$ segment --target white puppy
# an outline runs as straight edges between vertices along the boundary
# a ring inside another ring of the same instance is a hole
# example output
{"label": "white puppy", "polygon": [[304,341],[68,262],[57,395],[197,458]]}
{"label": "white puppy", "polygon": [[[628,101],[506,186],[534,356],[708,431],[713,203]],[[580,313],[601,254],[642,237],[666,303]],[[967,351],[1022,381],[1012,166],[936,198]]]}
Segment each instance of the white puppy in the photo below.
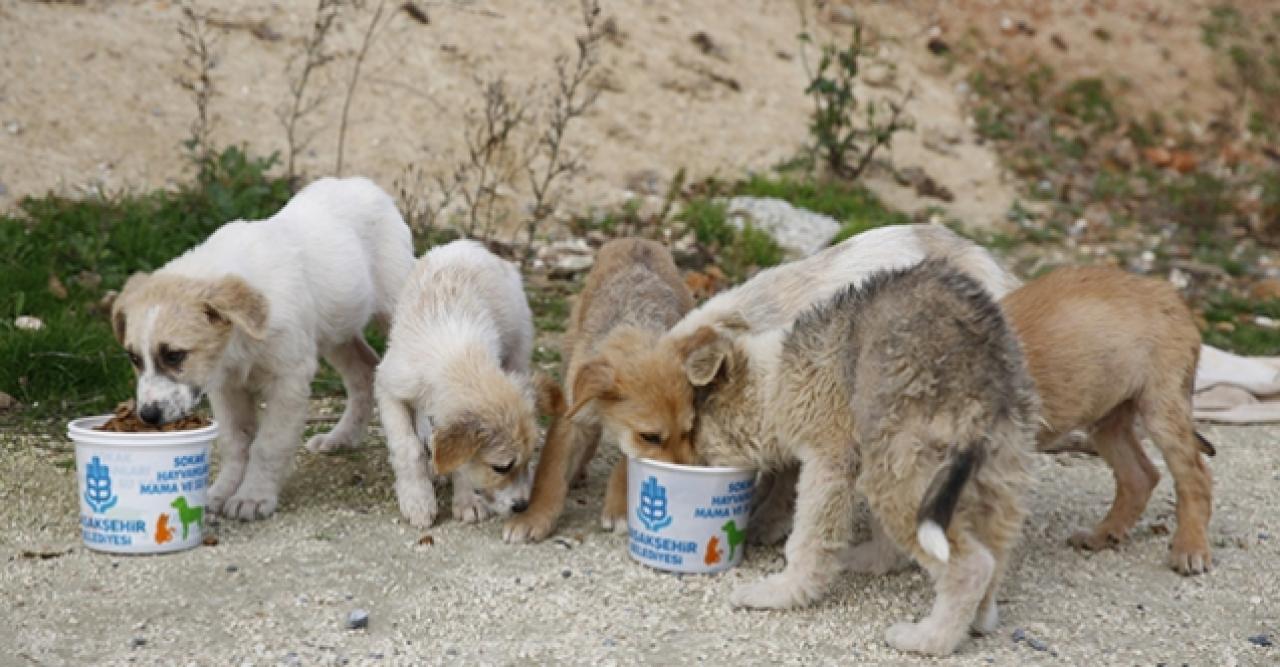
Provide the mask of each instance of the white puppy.
{"label": "white puppy", "polygon": [[307,447],[319,452],[359,443],[372,413],[372,385],[377,356],[364,340],[363,329],[373,316],[386,321],[413,263],[412,237],[390,197],[367,178],[324,179],[311,183],[275,215],[264,221],[227,223],[199,245],[151,274],[132,275],[113,307],[113,327],[138,374],[136,401],[141,419],[157,425],[189,414],[207,391],[220,430],[221,471],[209,491],[209,510],[240,519],[266,518],[276,509],[279,491],[304,428],[311,382],[321,354],[342,376],[348,397],[347,409],[333,431],[313,437]]}
{"label": "white puppy", "polygon": [[472,240],[460,240],[431,250],[420,259],[399,300],[385,358],[377,370],[376,391],[402,513],[414,526],[431,526],[438,512],[431,474],[453,476],[453,515],[461,521],[479,521],[494,512],[505,515],[527,508],[530,485],[529,465],[538,438],[533,380],[529,372],[533,335],[532,317],[517,269]]}

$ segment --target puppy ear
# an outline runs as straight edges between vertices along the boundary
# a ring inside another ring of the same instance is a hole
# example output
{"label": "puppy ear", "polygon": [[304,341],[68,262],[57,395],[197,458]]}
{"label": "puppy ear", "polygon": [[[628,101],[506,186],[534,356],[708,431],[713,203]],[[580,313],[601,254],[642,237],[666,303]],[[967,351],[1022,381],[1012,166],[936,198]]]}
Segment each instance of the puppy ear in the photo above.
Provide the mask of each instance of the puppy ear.
{"label": "puppy ear", "polygon": [[687,378],[693,386],[701,387],[709,385],[720,373],[722,369],[728,370],[729,364],[728,359],[732,344],[710,327],[703,327],[683,342],[684,366]]}
{"label": "puppy ear", "polygon": [[211,322],[228,324],[239,328],[253,339],[262,340],[266,335],[266,325],[268,317],[268,307],[265,297],[238,276],[227,276],[218,280],[213,286],[210,294],[205,300],[204,309]]}
{"label": "puppy ear", "polygon": [[541,415],[558,416],[564,413],[566,409],[563,391],[558,383],[545,373],[539,372],[534,375],[533,381],[537,400],[537,410]]}
{"label": "puppy ear", "polygon": [[618,399],[616,371],[606,359],[598,358],[588,362],[579,369],[573,384],[573,395],[575,402],[566,415],[566,418],[571,418],[590,402],[596,400],[614,400]]}
{"label": "puppy ear", "polygon": [[139,289],[150,278],[149,274],[142,272],[137,272],[130,276],[121,290],[111,302],[111,320],[113,332],[118,342],[123,346],[124,342],[127,322],[123,307],[126,301],[123,297]]}
{"label": "puppy ear", "polygon": [[484,443],[483,427],[474,415],[464,414],[461,418],[434,432],[431,444],[434,469],[438,475],[447,475],[474,458]]}

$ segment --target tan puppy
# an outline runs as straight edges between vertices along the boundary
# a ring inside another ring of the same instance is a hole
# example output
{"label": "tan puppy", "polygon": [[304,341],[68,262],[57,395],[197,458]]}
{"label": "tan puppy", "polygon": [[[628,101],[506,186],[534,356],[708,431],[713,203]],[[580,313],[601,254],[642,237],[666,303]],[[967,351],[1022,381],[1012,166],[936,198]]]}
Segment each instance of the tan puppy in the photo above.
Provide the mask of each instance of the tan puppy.
{"label": "tan puppy", "polygon": [[1115,545],[1123,539],[1142,514],[1159,477],[1140,444],[1135,427],[1138,420],[1161,451],[1175,482],[1178,524],[1170,546],[1169,565],[1181,574],[1198,574],[1211,568],[1211,556],[1206,534],[1211,511],[1212,480],[1200,452],[1214,454],[1212,446],[1195,432],[1191,416],[1191,395],[1201,341],[1193,317],[1175,289],[1166,282],[1139,277],[1111,267],[1061,268],[1020,288],[1006,296],[1002,305],[1020,338],[1043,405],[1043,425],[1037,441],[1042,452],[1073,448],[1071,441],[1061,437],[1075,429],[1092,430],[1092,451],[1102,456],[1113,470],[1117,492],[1110,512],[1092,531],[1075,534],[1072,544],[1092,550]]}
{"label": "tan puppy", "polygon": [[[627,360],[606,367],[594,356],[619,346],[628,347],[634,337],[660,335],[692,308],[693,302],[668,250],[658,243],[641,239],[617,239],[604,244],[571,312],[569,327],[564,340],[566,383],[572,408],[569,414],[554,419],[536,472],[529,508],[507,522],[503,538],[510,542],[542,540],[552,532],[562,511],[570,481],[581,473],[592,458],[603,433],[596,404],[612,404],[615,395],[633,383],[634,367],[640,360]],[[665,448],[690,447],[687,434],[692,425],[692,413],[675,423],[645,425],[640,443],[627,454],[671,461]],[[607,529],[625,528],[626,460],[617,463],[610,478],[602,521]]]}
{"label": "tan puppy", "polygon": [[1020,499],[1030,480],[1026,467],[1037,416],[1037,399],[1014,335],[985,287],[936,259],[910,269],[880,274],[802,316],[790,331],[778,330],[732,339],[707,326],[682,341],[686,385],[699,391],[696,443],[698,456],[707,464],[752,466],[768,472],[800,463],[795,528],[787,542],[785,570],[732,592],[733,605],[762,608],[788,608],[818,600],[841,571],[855,520],[855,491],[865,496],[882,532],[924,566],[935,581],[937,597],[931,614],[918,623],[899,623],[888,629],[886,640],[900,650],[946,655],[954,650],[973,628],[988,633],[997,625],[996,592],[1008,551],[1017,536],[1023,516]]}

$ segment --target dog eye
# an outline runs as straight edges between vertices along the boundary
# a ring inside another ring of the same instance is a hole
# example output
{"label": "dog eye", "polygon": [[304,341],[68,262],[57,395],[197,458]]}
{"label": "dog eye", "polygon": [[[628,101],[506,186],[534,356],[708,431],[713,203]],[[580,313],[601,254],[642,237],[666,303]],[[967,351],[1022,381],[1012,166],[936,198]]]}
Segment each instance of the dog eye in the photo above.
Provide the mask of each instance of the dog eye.
{"label": "dog eye", "polygon": [[641,433],[640,436],[643,441],[651,445],[661,445],[663,440],[660,433]]}
{"label": "dog eye", "polygon": [[499,474],[506,474],[512,470],[516,462],[512,461],[508,463],[503,465],[490,465],[493,471]]}
{"label": "dog eye", "polygon": [[187,356],[187,351],[183,350],[163,349],[161,355],[162,361],[166,366],[175,367],[181,364]]}
{"label": "dog eye", "polygon": [[135,353],[131,351],[127,351],[127,356],[131,364],[136,368],[142,368],[142,361],[140,357]]}

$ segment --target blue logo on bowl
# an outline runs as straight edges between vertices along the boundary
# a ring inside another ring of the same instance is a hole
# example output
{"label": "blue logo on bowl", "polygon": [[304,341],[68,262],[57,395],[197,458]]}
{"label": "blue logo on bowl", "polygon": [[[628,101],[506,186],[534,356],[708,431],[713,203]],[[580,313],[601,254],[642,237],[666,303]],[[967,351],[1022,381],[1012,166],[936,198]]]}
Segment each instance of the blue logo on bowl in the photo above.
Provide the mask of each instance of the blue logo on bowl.
{"label": "blue logo on bowl", "polygon": [[85,480],[85,490],[84,497],[87,503],[95,513],[104,513],[116,505],[118,501],[118,496],[114,495],[112,491],[108,466],[102,464],[98,456],[93,456],[91,461],[86,465]]}
{"label": "blue logo on bowl", "polygon": [[638,518],[648,531],[657,532],[670,525],[673,519],[668,513],[667,504],[667,488],[659,484],[655,476],[651,476],[642,484],[639,505],[636,512]]}

